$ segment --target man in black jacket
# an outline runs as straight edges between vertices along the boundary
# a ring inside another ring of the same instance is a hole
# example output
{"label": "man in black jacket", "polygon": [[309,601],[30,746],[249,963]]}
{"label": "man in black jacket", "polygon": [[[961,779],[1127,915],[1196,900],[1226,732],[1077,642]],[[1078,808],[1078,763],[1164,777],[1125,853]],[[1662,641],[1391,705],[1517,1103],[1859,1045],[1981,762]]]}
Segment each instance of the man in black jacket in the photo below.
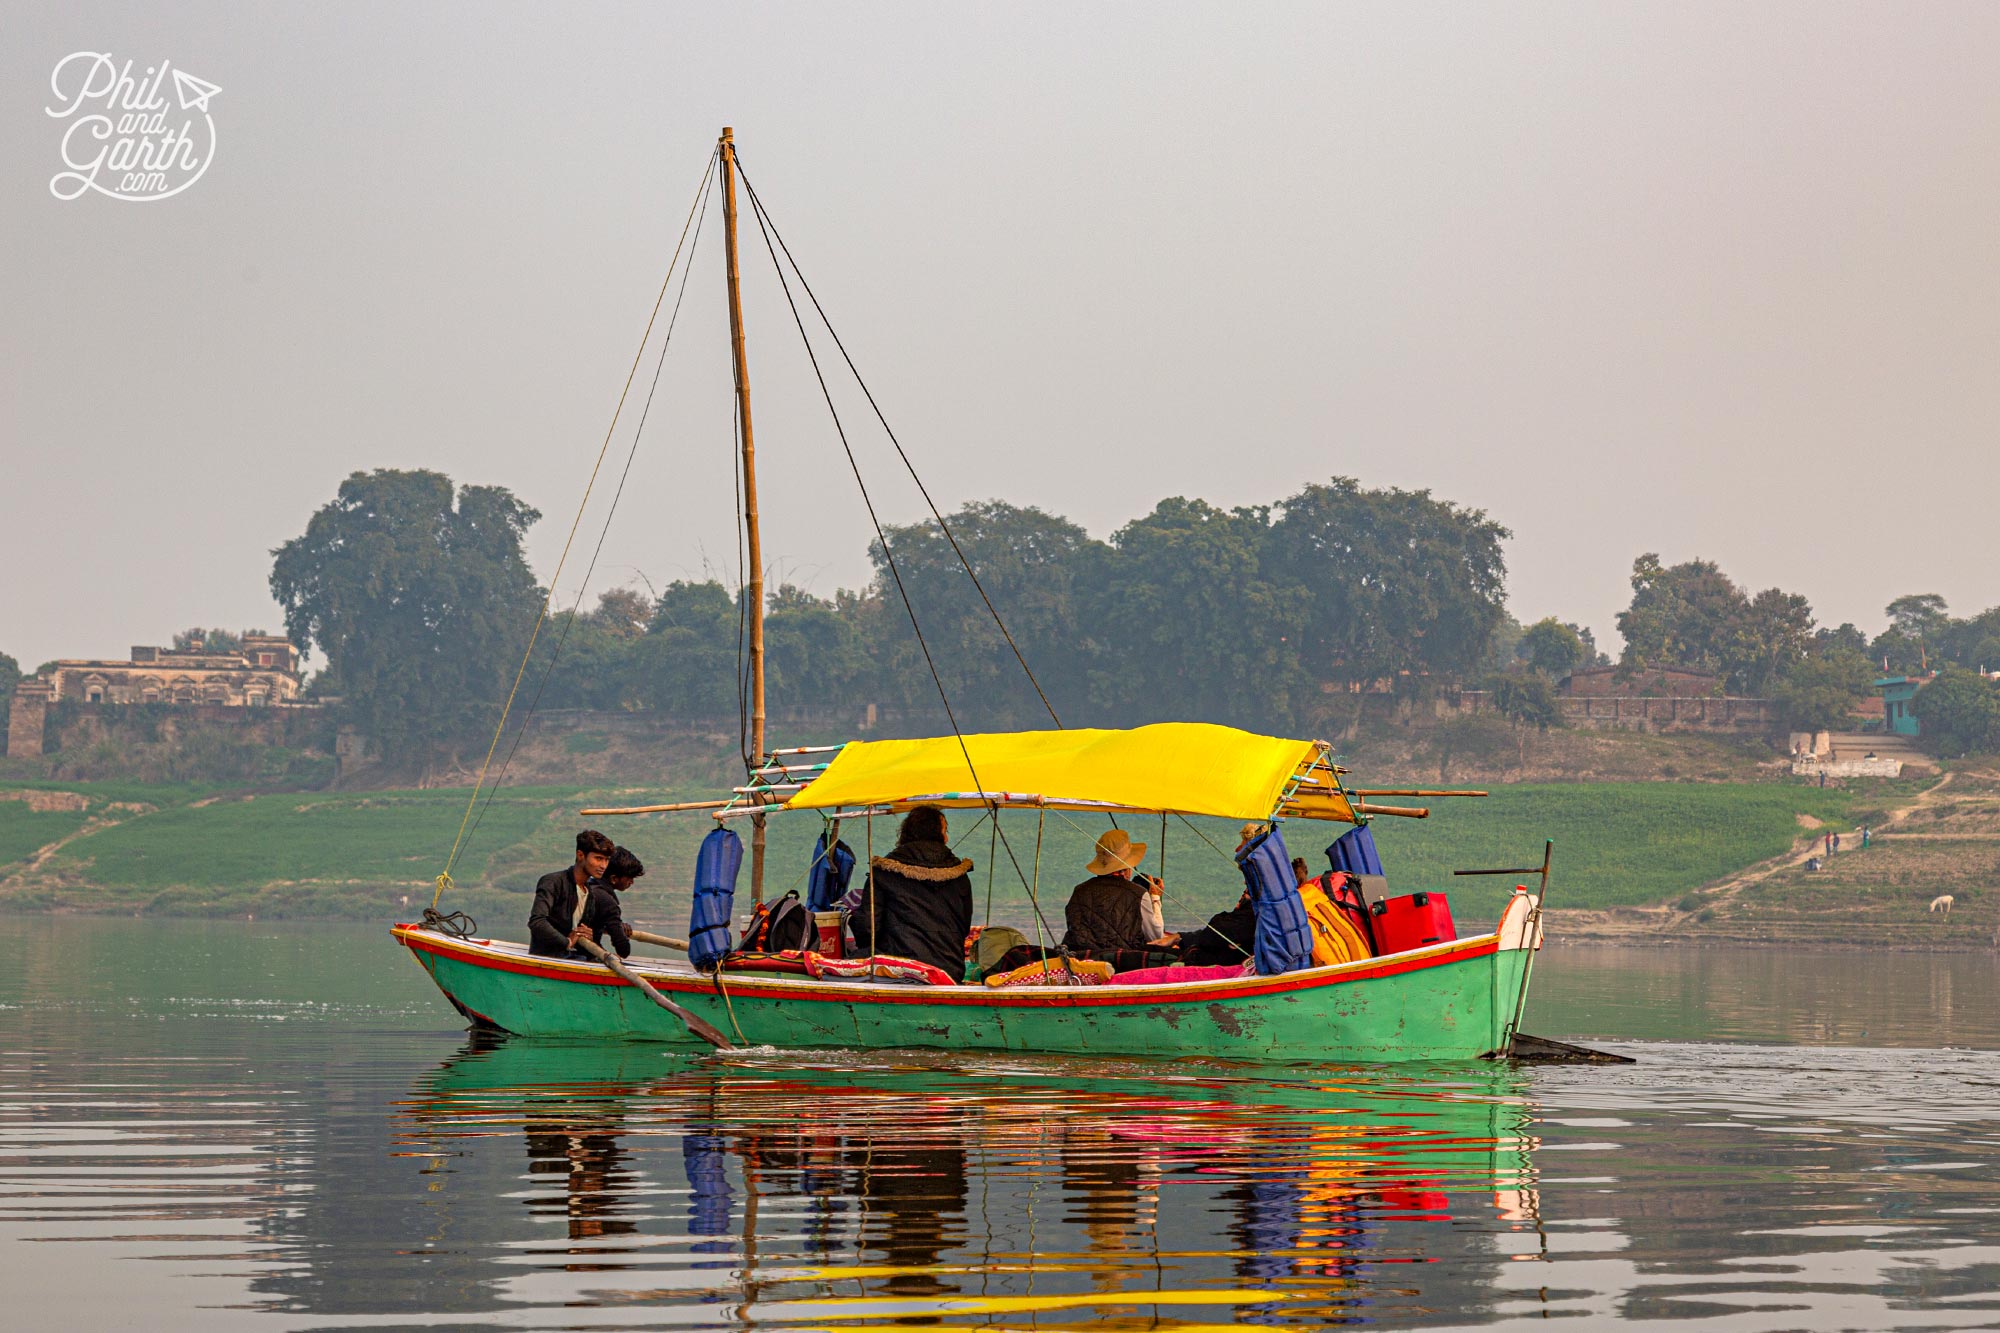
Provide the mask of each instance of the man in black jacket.
{"label": "man in black jacket", "polygon": [[[529,923],[531,953],[544,956],[563,956],[579,952],[578,942],[585,937],[598,938],[620,918],[616,898],[602,881],[616,849],[610,839],[598,831],[586,829],[577,834],[574,865],[544,876],[537,882]],[[611,933],[622,955],[630,950],[622,929]],[[592,903],[599,894],[603,902]]]}

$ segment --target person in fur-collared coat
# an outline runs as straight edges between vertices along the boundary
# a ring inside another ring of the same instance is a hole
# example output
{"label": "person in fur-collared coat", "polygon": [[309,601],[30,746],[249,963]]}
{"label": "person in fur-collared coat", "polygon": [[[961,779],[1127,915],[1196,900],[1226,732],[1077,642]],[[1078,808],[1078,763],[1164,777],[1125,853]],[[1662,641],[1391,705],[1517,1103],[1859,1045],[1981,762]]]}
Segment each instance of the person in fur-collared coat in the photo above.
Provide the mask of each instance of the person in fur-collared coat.
{"label": "person in fur-collared coat", "polygon": [[958,857],[947,845],[947,824],[943,811],[934,806],[918,806],[905,815],[896,846],[889,854],[872,858],[870,877],[848,922],[860,951],[910,958],[935,966],[956,979],[964,974],[964,948],[972,924],[973,896],[970,878],[975,863]]}

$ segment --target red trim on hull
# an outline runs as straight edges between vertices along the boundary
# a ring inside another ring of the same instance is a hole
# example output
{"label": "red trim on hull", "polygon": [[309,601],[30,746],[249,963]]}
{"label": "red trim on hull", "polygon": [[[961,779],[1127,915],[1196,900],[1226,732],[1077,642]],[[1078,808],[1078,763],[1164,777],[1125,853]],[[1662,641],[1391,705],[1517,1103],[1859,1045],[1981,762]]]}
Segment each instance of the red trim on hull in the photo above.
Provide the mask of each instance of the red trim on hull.
{"label": "red trim on hull", "polygon": [[[1346,984],[1462,962],[1498,952],[1498,935],[1483,935],[1415,955],[1393,956],[1329,973],[1319,969],[1244,982],[1228,982],[1135,988],[1072,987],[994,990],[982,987],[899,987],[893,990],[863,982],[774,982],[724,974],[731,996],[841,1003],[863,1002],[914,1005],[962,1005],[1002,1008],[1078,1007],[1126,1007],[1139,1003],[1192,1004]],[[408,925],[397,925],[392,932],[406,947],[486,968],[578,984],[617,987],[627,984],[610,974],[558,961],[491,952]],[[705,995],[716,993],[714,984],[702,978],[647,972],[646,979],[663,992]]]}

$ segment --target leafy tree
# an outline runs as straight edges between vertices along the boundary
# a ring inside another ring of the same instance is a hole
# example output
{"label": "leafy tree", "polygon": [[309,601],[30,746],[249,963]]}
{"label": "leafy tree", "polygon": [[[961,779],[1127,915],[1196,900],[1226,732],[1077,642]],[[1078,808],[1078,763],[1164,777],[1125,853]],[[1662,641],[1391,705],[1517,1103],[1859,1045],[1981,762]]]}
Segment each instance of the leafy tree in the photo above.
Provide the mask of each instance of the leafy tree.
{"label": "leafy tree", "polygon": [[1586,656],[1582,666],[1611,666],[1609,656],[1598,649],[1593,631],[1590,627],[1573,622],[1564,622],[1567,628],[1577,634],[1585,649]]}
{"label": "leafy tree", "polygon": [[1096,650],[1091,682],[1093,698],[1112,719],[1129,723],[1177,718],[1270,727],[1290,717],[1299,685],[1297,638],[1291,622],[1297,610],[1262,573],[1261,556],[1269,524],[1266,510],[1222,510],[1199,500],[1172,497],[1117,531],[1100,563],[1102,573],[1088,581],[1088,633]]}
{"label": "leafy tree", "polygon": [[1512,726],[1517,748],[1517,766],[1525,769],[1525,744],[1529,729],[1545,733],[1562,722],[1559,702],[1549,678],[1536,672],[1502,673],[1487,679],[1484,686],[1490,693],[1495,709]]}
{"label": "leafy tree", "polygon": [[1626,643],[1621,664],[1635,668],[1675,666],[1693,670],[1721,672],[1733,622],[1748,603],[1741,592],[1714,562],[1697,560],[1670,567],[1663,566],[1657,554],[1647,553],[1635,560],[1631,577],[1633,597],[1628,609],[1617,616],[1617,626]]}
{"label": "leafy tree", "polygon": [[11,712],[11,703],[14,689],[22,676],[17,659],[8,654],[0,653],[0,738],[4,737],[5,731]]}
{"label": "leafy tree", "polygon": [[721,717],[736,712],[739,699],[739,646],[743,626],[735,600],[720,583],[677,581],[662,591],[645,635],[633,643],[624,659],[624,695],[638,705],[681,717]]}
{"label": "leafy tree", "polygon": [[1384,680],[1400,691],[1420,689],[1425,681],[1458,678],[1476,665],[1505,615],[1502,541],[1511,534],[1481,512],[1431,498],[1429,491],[1364,490],[1354,479],[1310,485],[1285,501],[1268,537],[1266,572],[1300,606],[1302,668],[1308,676],[1356,692]]}
{"label": "leafy tree", "polygon": [[599,622],[594,615],[579,616],[573,624],[565,617],[544,627],[535,644],[535,656],[523,684],[524,694],[517,704],[543,708],[579,708],[612,711],[634,707],[628,686],[628,660],[633,651],[633,640]]}
{"label": "leafy tree", "polygon": [[1941,665],[1939,641],[1951,626],[1944,599],[1936,594],[1910,594],[1894,599],[1884,610],[1891,623],[1870,645],[1870,655],[1888,671],[1905,675]]}
{"label": "leafy tree", "polygon": [[[1101,547],[1071,521],[1035,508],[990,501],[968,504],[947,519],[956,541],[1058,713],[1072,719],[1085,710],[1088,648],[1077,596],[1078,573]],[[887,528],[890,548],[937,668],[966,727],[1045,724],[1048,715],[951,545],[933,523]],[[881,542],[869,551],[877,571],[875,591],[889,611],[882,621],[882,636],[869,645],[881,665],[886,685],[913,706],[936,697],[928,670],[908,626]]]}
{"label": "leafy tree", "polygon": [[2000,750],[2000,684],[1969,670],[1949,668],[1918,690],[1912,704],[1912,711],[1919,720],[1921,736],[1928,746],[1943,754],[1959,754]]}
{"label": "leafy tree", "polygon": [[1766,694],[1790,668],[1806,659],[1813,645],[1813,617],[1809,602],[1802,596],[1771,588],[1750,599],[1733,626],[1724,662],[1733,690],[1754,696]]}
{"label": "leafy tree", "polygon": [[1521,645],[1527,629],[1510,613],[1505,613],[1491,635],[1485,650],[1472,670],[1482,676],[1515,669],[1521,660]]}
{"label": "leafy tree", "polygon": [[1928,664],[1928,654],[1920,643],[1892,627],[1879,634],[1868,646],[1869,657],[1881,670],[1892,674],[1913,674]]}
{"label": "leafy tree", "polygon": [[2000,607],[1995,607],[1969,619],[1952,621],[1938,636],[1941,657],[1960,666],[1982,670],[2000,668]]}
{"label": "leafy tree", "polygon": [[1789,730],[1813,732],[1838,729],[1846,724],[1860,702],[1871,693],[1874,672],[1867,658],[1850,646],[1827,647],[1791,667],[1770,696]]}
{"label": "leafy tree", "polygon": [[593,627],[620,639],[635,638],[644,633],[653,616],[654,603],[633,588],[618,588],[601,593],[597,607],[586,617]]}
{"label": "leafy tree", "polygon": [[1537,671],[1548,677],[1560,677],[1589,662],[1592,654],[1574,627],[1558,621],[1553,617],[1546,617],[1526,630],[1517,649],[1517,655]]}
{"label": "leafy tree", "polygon": [[781,585],[768,601],[765,626],[768,701],[775,706],[806,706],[831,702],[862,703],[872,666],[862,634],[859,601],[852,593],[838,594],[835,600],[824,600],[790,585]]}
{"label": "leafy tree", "polygon": [[230,631],[218,628],[205,629],[198,626],[177,633],[173,636],[172,645],[175,650],[203,652],[221,654],[236,652],[241,646],[239,637]]}
{"label": "leafy tree", "polygon": [[1865,635],[1850,622],[1845,622],[1836,629],[1821,628],[1814,632],[1813,653],[1820,654],[1837,650],[1849,651],[1866,657],[1869,642]]}
{"label": "leafy tree", "polygon": [[1633,600],[1618,617],[1618,627],[1626,642],[1621,664],[1629,668],[1676,667],[1719,674],[1732,692],[1755,694],[1769,690],[1791,665],[1803,659],[1812,645],[1812,609],[1804,597],[1773,588],[1749,598],[1712,561],[1696,560],[1670,567],[1662,566],[1657,555],[1648,553],[1635,560],[1632,576]]}
{"label": "leafy tree", "polygon": [[314,514],[304,534],[276,549],[270,584],[293,642],[322,652],[339,683],[346,710],[363,731],[385,747],[418,746],[433,752],[486,722],[509,686],[540,595],[521,551],[521,538],[540,515],[502,487],[455,486],[440,472],[380,469],[347,477],[333,500]]}
{"label": "leafy tree", "polygon": [[1950,624],[1946,600],[1938,594],[1911,594],[1893,599],[1884,610],[1894,629],[1909,639],[1917,641],[1935,640]]}

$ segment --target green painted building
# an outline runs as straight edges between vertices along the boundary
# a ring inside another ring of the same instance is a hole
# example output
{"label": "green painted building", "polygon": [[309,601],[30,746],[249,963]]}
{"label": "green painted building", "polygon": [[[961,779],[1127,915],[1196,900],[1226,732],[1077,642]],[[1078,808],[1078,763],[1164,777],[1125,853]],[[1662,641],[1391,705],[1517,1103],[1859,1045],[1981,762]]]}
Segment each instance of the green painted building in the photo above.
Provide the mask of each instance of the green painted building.
{"label": "green painted building", "polygon": [[1930,674],[1919,676],[1885,676],[1874,681],[1874,685],[1881,694],[1884,702],[1884,728],[1887,733],[1914,737],[1920,734],[1918,720],[1911,710],[1911,704],[1918,690],[1934,677]]}

